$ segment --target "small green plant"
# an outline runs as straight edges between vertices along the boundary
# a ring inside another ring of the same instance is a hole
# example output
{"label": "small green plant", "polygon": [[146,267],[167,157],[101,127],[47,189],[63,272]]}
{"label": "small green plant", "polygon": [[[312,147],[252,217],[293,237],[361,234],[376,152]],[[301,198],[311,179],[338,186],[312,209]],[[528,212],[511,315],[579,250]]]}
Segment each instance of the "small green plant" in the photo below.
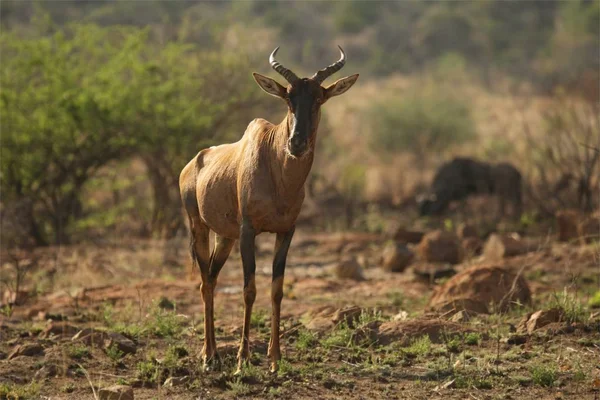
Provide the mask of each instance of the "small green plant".
{"label": "small green plant", "polygon": [[41,384],[36,382],[32,382],[26,385],[18,385],[10,383],[0,383],[0,399],[13,399],[24,400],[37,398],[39,394],[41,388]]}
{"label": "small green plant", "polygon": [[113,346],[108,347],[105,351],[107,355],[113,362],[118,363],[124,355],[124,353],[115,345],[111,345]]}
{"label": "small green plant", "polygon": [[295,345],[298,350],[305,350],[312,349],[318,342],[316,337],[314,333],[306,329],[300,329]]}
{"label": "small green plant", "polygon": [[424,335],[419,338],[414,340],[410,345],[401,349],[402,352],[409,357],[414,358],[427,355],[431,350],[432,343],[428,335]]}
{"label": "small green plant", "polygon": [[454,337],[449,340],[446,343],[447,350],[452,353],[459,353],[460,351],[461,341],[459,337]]}
{"label": "small green plant", "polygon": [[90,357],[90,352],[88,347],[83,345],[76,345],[68,347],[67,352],[69,356],[70,357],[74,359],[80,359]]}
{"label": "small green plant", "polygon": [[349,328],[347,321],[342,321],[332,333],[328,336],[322,340],[321,339],[321,344],[327,349],[331,349],[335,347],[348,347],[351,343],[353,330]]}
{"label": "small green plant", "polygon": [[465,344],[470,345],[478,345],[481,339],[481,335],[480,334],[475,332],[471,332],[466,334],[464,340],[465,340]]}
{"label": "small green plant", "polygon": [[65,393],[72,393],[76,388],[74,384],[72,383],[67,383],[60,388],[61,391]]}
{"label": "small green plant", "polygon": [[136,377],[140,380],[144,382],[151,383],[155,383],[159,377],[160,371],[157,365],[153,361],[148,360],[142,361],[137,363],[136,368]]}
{"label": "small green plant", "polygon": [[155,304],[150,311],[150,318],[146,320],[145,324],[146,326],[146,330],[160,337],[176,337],[182,330],[180,322],[177,316],[174,312],[162,309]]}
{"label": "small green plant", "polygon": [[540,364],[538,365],[534,365],[531,369],[532,378],[534,383],[541,386],[548,387],[553,386],[557,378],[558,373],[555,365],[548,365]]}
{"label": "small green plant", "polygon": [[227,385],[234,396],[245,396],[251,393],[251,389],[249,385],[244,383],[239,378],[234,381],[227,384]]}
{"label": "small green plant", "polygon": [[600,308],[600,291],[596,291],[593,296],[589,299],[588,304],[589,307],[594,308]]}
{"label": "small green plant", "polygon": [[565,322],[570,323],[583,322],[586,316],[586,312],[584,307],[581,301],[574,295],[569,293],[565,287],[562,293],[555,293],[553,296],[553,306],[559,308],[563,310],[563,315]]}
{"label": "small green plant", "polygon": [[475,388],[481,390],[488,390],[493,388],[492,382],[489,378],[481,377],[474,375],[461,374],[461,375],[456,376],[455,387],[461,389],[466,389]]}

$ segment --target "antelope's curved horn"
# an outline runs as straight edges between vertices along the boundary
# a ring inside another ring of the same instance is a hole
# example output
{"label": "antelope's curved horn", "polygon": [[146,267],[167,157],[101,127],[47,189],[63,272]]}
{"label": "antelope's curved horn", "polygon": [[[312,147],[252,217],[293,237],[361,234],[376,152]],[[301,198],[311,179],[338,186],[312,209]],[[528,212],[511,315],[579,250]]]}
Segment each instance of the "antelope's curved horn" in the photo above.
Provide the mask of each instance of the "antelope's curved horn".
{"label": "antelope's curved horn", "polygon": [[276,54],[279,49],[279,45],[271,54],[269,58],[269,62],[273,69],[284,77],[288,82],[292,84],[299,79],[297,75],[290,70],[286,68],[275,59]]}
{"label": "antelope's curved horn", "polygon": [[346,61],[346,57],[344,52],[342,48],[338,45],[341,55],[340,59],[336,62],[325,68],[316,72],[311,78],[312,79],[320,83],[321,83],[330,76],[341,69],[344,65]]}

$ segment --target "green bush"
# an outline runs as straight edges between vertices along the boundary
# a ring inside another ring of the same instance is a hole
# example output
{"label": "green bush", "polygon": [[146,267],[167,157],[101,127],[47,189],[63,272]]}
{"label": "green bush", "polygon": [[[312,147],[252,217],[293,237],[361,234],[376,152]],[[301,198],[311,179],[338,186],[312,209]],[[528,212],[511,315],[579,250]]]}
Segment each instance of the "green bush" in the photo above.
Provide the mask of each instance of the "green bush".
{"label": "green bush", "polygon": [[468,103],[446,91],[426,88],[421,91],[416,90],[409,94],[401,94],[375,103],[367,112],[366,119],[372,128],[370,143],[374,150],[387,153],[410,152],[422,157],[429,152],[436,152],[445,150],[452,146],[464,143],[476,137],[475,126]]}

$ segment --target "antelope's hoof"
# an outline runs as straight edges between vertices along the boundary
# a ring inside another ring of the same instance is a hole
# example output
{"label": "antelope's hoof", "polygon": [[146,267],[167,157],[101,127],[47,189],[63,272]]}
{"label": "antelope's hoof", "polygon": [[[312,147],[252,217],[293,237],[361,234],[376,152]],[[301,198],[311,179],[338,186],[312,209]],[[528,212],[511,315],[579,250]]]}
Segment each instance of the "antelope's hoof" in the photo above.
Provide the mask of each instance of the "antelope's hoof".
{"label": "antelope's hoof", "polygon": [[203,362],[203,368],[204,372],[219,371],[221,368],[221,362],[219,357],[216,353],[215,355],[209,358],[205,358]]}
{"label": "antelope's hoof", "polygon": [[278,372],[279,366],[278,367],[278,362],[271,362],[270,371],[270,373],[274,374]]}

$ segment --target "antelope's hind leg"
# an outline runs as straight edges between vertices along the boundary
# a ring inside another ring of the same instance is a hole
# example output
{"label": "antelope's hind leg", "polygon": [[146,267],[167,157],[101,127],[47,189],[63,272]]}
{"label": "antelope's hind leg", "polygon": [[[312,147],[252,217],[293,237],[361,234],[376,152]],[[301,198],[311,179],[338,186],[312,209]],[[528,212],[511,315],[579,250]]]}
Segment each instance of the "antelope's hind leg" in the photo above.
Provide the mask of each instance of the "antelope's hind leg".
{"label": "antelope's hind leg", "polygon": [[281,357],[279,338],[280,334],[280,317],[281,303],[283,296],[283,291],[284,275],[288,251],[294,234],[295,228],[283,234],[276,234],[275,254],[273,263],[272,282],[271,294],[272,304],[271,331],[271,337],[269,345],[268,352],[271,362],[270,371],[275,373],[278,369],[278,363]]}
{"label": "antelope's hind leg", "polygon": [[217,236],[215,242],[215,247],[209,259],[209,228],[196,217],[191,220],[191,233],[192,239],[191,248],[193,259],[200,269],[201,279],[201,292],[204,304],[204,343],[202,351],[203,362],[205,369],[209,369],[212,364],[218,362],[218,357],[215,337],[214,332],[214,291],[219,271],[225,262],[231,250],[234,241]]}

